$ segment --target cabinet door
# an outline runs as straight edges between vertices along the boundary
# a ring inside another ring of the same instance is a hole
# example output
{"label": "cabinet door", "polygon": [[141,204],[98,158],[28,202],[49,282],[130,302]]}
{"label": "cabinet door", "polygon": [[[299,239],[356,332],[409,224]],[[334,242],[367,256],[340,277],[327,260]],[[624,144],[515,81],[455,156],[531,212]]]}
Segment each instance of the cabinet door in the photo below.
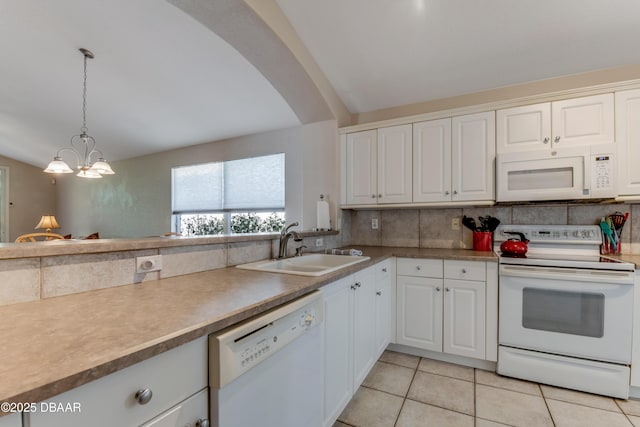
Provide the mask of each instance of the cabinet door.
{"label": "cabinet door", "polygon": [[346,200],[347,204],[369,204],[376,203],[377,199],[377,131],[375,130],[347,134],[346,151]]}
{"label": "cabinet door", "polygon": [[0,427],[21,427],[22,425],[21,413],[14,413],[13,414],[5,415],[1,417],[0,418]]}
{"label": "cabinet door", "polygon": [[442,293],[443,279],[403,276],[397,276],[397,343],[434,351],[442,351]]}
{"label": "cabinet door", "polygon": [[417,123],[413,124],[413,202],[451,201],[451,118]]}
{"label": "cabinet door", "polygon": [[375,317],[375,353],[374,357],[376,360],[383,353],[390,341],[391,333],[391,282],[389,274],[383,275],[377,274],[376,281]]}
{"label": "cabinet door", "polygon": [[640,195],[640,169],[637,162],[640,158],[640,90],[632,90],[630,91],[617,92],[615,95],[616,123],[616,140],[618,151],[618,194],[622,196],[629,195]]}
{"label": "cabinet door", "polygon": [[362,382],[376,361],[375,352],[375,274],[374,267],[370,267],[362,270],[354,275],[356,289],[354,291],[353,322],[353,376],[354,374],[353,391],[355,392]]}
{"label": "cabinet door", "polygon": [[552,103],[552,135],[554,147],[573,146],[580,146],[614,142],[614,94],[599,95],[565,100]]}
{"label": "cabinet door", "polygon": [[412,199],[412,124],[402,125],[378,129],[377,142],[378,178],[378,203],[410,203]]}
{"label": "cabinet door", "polygon": [[540,104],[530,105],[500,110],[497,111],[496,121],[497,123],[496,135],[497,141],[497,153],[516,152],[538,150],[549,150],[551,146],[551,103],[542,103]]}
{"label": "cabinet door", "polygon": [[353,387],[351,382],[353,381],[351,360],[352,354],[352,322],[351,317],[354,292],[350,287],[354,284],[353,276],[348,276],[322,288],[324,307],[323,338],[324,366],[324,426],[332,426],[335,421],[351,399]]}
{"label": "cabinet door", "polygon": [[482,113],[453,117],[452,122],[453,133],[452,160],[452,201],[470,201],[495,200],[494,192],[495,134],[495,111]]}
{"label": "cabinet door", "polygon": [[447,353],[483,359],[485,358],[485,283],[478,281],[469,281],[445,279],[444,284],[445,288],[444,299],[444,324],[443,351]]}

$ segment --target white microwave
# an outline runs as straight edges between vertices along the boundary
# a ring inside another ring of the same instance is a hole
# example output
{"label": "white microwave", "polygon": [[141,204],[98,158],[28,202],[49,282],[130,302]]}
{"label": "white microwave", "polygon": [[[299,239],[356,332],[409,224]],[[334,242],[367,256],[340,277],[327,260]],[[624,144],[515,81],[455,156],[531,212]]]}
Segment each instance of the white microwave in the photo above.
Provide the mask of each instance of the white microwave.
{"label": "white microwave", "polygon": [[497,202],[520,201],[565,200],[599,198],[611,198],[616,196],[615,173],[615,144],[604,144],[582,147],[560,148],[548,151],[521,152],[498,154],[496,167],[497,175]]}

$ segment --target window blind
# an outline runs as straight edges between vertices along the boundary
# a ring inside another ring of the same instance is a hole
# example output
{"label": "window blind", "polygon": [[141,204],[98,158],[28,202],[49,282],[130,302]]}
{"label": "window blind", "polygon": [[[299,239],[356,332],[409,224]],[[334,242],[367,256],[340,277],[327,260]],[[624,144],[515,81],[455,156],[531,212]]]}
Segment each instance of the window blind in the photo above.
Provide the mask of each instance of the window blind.
{"label": "window blind", "polygon": [[265,210],[269,209],[278,210],[284,209],[285,204],[284,195],[285,153],[280,153],[272,155],[222,162],[172,168],[172,210],[174,214],[206,212],[217,212],[227,210]]}

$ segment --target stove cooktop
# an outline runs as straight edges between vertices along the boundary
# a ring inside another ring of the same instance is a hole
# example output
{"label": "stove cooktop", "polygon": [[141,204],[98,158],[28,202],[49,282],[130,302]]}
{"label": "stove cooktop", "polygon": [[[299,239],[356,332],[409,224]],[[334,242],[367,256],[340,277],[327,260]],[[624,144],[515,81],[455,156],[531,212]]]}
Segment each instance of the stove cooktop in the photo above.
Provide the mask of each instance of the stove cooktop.
{"label": "stove cooktop", "polygon": [[540,253],[532,254],[528,253],[523,256],[511,256],[498,252],[500,264],[524,265],[568,268],[577,268],[624,271],[635,271],[635,265],[631,263],[600,255],[591,255],[549,254]]}
{"label": "stove cooktop", "polygon": [[[636,268],[634,264],[618,260],[612,257],[600,255],[600,245],[602,241],[602,236],[599,226],[591,225],[500,225],[494,234],[494,249],[499,256],[500,264],[509,264],[569,268],[577,268],[607,270],[632,271]],[[499,251],[500,243],[514,237],[509,231],[523,233],[528,240],[528,253],[523,256],[510,256]]]}

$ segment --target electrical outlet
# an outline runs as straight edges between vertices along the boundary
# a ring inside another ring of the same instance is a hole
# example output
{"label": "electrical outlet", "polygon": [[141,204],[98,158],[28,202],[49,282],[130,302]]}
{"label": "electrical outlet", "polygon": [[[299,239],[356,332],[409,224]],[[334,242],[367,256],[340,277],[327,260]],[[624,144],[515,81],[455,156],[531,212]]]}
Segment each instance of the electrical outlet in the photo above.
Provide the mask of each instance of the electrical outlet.
{"label": "electrical outlet", "polygon": [[136,274],[142,274],[156,271],[160,271],[162,268],[162,255],[155,255],[151,256],[136,257]]}
{"label": "electrical outlet", "polygon": [[459,230],[460,228],[460,218],[456,217],[453,217],[451,221],[451,229],[454,230]]}
{"label": "electrical outlet", "polygon": [[378,219],[377,218],[373,218],[371,221],[371,225],[372,229],[378,229],[379,227]]}
{"label": "electrical outlet", "polygon": [[323,239],[321,238],[317,238],[315,242],[315,246],[318,247],[324,246],[323,245]]}

